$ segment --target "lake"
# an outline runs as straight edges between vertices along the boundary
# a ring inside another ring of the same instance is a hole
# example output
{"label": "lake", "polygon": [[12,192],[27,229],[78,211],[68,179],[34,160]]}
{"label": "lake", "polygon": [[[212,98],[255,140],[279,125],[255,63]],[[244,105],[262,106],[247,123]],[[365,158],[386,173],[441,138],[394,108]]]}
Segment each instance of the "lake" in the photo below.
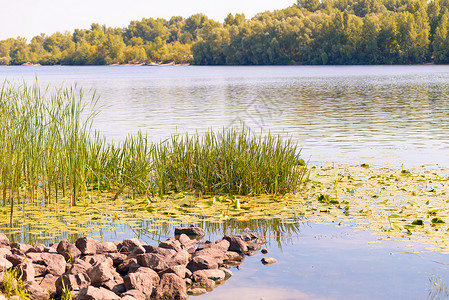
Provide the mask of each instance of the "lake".
{"label": "lake", "polygon": [[[367,163],[379,166],[386,165],[397,168],[424,165],[449,167],[449,66],[365,66],[207,67],[127,67],[123,66],[87,67],[12,67],[0,67],[0,80],[33,82],[37,77],[40,86],[70,85],[76,83],[86,91],[86,98],[95,89],[101,109],[93,126],[113,141],[120,141],[128,134],[143,130],[155,141],[163,140],[174,133],[203,132],[211,128],[215,130],[244,124],[256,133],[267,132],[291,136],[302,149],[303,156],[313,164],[351,163],[356,164]],[[447,255],[426,251],[419,254],[410,254],[406,244],[394,241],[368,245],[377,238],[369,231],[357,231],[352,228],[299,222],[297,232],[282,233],[282,239],[270,238],[269,255],[278,259],[278,264],[263,266],[260,262],[261,254],[246,258],[241,270],[233,269],[234,275],[221,287],[197,299],[225,299],[245,295],[245,299],[423,299],[428,296],[428,284],[430,276],[440,276],[444,282],[449,282]],[[137,236],[148,243],[155,243],[155,237],[139,234],[123,224],[121,236],[110,232],[100,234],[105,241]],[[209,239],[218,238],[230,229],[223,227],[210,233]],[[422,250],[419,245],[413,251]]]}

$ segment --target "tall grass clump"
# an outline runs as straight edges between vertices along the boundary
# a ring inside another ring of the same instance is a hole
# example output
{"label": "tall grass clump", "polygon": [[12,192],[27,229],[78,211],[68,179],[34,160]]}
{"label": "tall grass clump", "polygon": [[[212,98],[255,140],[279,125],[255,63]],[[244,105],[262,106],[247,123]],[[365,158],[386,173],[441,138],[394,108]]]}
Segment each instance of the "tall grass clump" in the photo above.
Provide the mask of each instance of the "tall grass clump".
{"label": "tall grass clump", "polygon": [[41,90],[36,82],[31,86],[24,84],[18,86],[4,81],[0,91],[0,193],[2,206],[10,206],[10,222],[12,227],[15,203],[39,202],[43,204],[56,203],[62,198],[69,199],[72,206],[77,204],[77,199],[89,196],[93,199],[102,197],[106,191],[113,201],[126,192],[132,196],[161,195],[173,192],[193,192],[203,194],[234,194],[245,195],[268,194],[282,194],[298,191],[307,172],[296,145],[289,139],[284,140],[280,136],[264,135],[255,135],[247,129],[231,129],[218,132],[209,131],[204,134],[184,135],[172,135],[171,139],[158,143],[150,143],[146,134],[140,132],[129,136],[119,143],[108,142],[100,133],[91,130],[93,120],[97,112],[95,108],[96,100],[95,95],[85,100],[82,89],[72,87]]}
{"label": "tall grass clump", "polygon": [[283,194],[296,191],[304,181],[307,170],[296,146],[291,139],[284,140],[279,136],[268,135],[264,136],[256,136],[247,129],[243,128],[242,130],[230,129],[219,132],[208,131],[204,134],[186,135],[182,136],[173,135],[171,139],[156,146],[153,159],[158,189],[161,193],[166,193],[172,190],[176,192],[183,191],[198,191],[204,194],[221,194],[219,193],[246,195],[267,194]]}

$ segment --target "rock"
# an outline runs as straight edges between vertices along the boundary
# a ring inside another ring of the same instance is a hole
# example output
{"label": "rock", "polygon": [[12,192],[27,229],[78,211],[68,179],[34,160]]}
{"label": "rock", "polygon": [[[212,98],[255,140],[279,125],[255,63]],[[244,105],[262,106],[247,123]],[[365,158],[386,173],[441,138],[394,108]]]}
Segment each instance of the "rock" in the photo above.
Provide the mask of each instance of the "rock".
{"label": "rock", "polygon": [[132,253],[130,252],[132,252],[136,254],[140,254],[145,253],[145,250],[139,240],[135,238],[131,239],[124,239],[121,244],[120,252]]}
{"label": "rock", "polygon": [[215,281],[218,280],[224,280],[226,275],[224,271],[217,269],[208,269],[206,270],[200,270],[193,272],[192,276],[192,280],[196,282],[199,282],[205,279],[210,279]]}
{"label": "rock", "polygon": [[96,254],[96,250],[97,244],[95,240],[89,237],[80,237],[82,238],[78,238],[75,243],[76,247],[80,250],[83,255],[94,255]]}
{"label": "rock", "polygon": [[93,266],[87,262],[81,259],[76,258],[66,272],[66,274],[71,274],[75,275],[81,273],[87,273],[87,270],[91,268]]}
{"label": "rock", "polygon": [[255,243],[260,244],[265,244],[269,242],[264,238],[260,237],[259,237],[255,240]]}
{"label": "rock", "polygon": [[240,260],[242,257],[239,253],[232,251],[227,251],[225,254],[228,260]]}
{"label": "rock", "polygon": [[228,251],[230,246],[230,242],[228,240],[222,239],[221,240],[217,240],[215,243],[216,247],[217,246],[224,252]]}
{"label": "rock", "polygon": [[192,285],[192,280],[190,278],[186,278],[184,279],[186,283],[186,285]]}
{"label": "rock", "polygon": [[8,238],[4,233],[0,233],[0,248],[3,248],[10,247],[10,242]]}
{"label": "rock", "polygon": [[34,247],[30,245],[18,243],[12,243],[11,245],[10,243],[11,252],[16,254],[23,255],[29,250]]}
{"label": "rock", "polygon": [[117,247],[114,243],[110,242],[99,242],[101,243],[97,243],[97,253],[101,254],[102,253],[114,253],[118,251]]}
{"label": "rock", "polygon": [[175,255],[177,253],[176,251],[172,249],[168,249],[154,246],[148,245],[144,245],[143,248],[144,248],[146,253],[148,253],[161,254],[161,255],[170,257]]}
{"label": "rock", "polygon": [[229,251],[234,251],[238,253],[244,253],[248,251],[248,248],[246,244],[240,237],[231,235],[226,235],[224,238],[224,239],[229,241],[230,243]]}
{"label": "rock", "polygon": [[45,300],[50,299],[49,294],[46,290],[41,287],[38,283],[33,280],[34,281],[28,281],[26,285],[26,287],[30,294],[30,299],[33,300]]}
{"label": "rock", "polygon": [[100,263],[95,265],[91,268],[87,270],[87,273],[90,279],[92,285],[96,287],[99,287],[109,281],[114,279],[116,276],[120,277],[117,273],[113,267],[113,263],[111,259],[107,259],[102,263]]}
{"label": "rock", "polygon": [[220,267],[219,270],[222,270],[225,274],[225,278],[226,280],[230,278],[233,274],[232,273],[229,269],[222,267]]}
{"label": "rock", "polygon": [[30,282],[34,281],[35,275],[35,270],[32,263],[24,261],[24,262],[20,267],[22,274],[22,280],[25,282]]}
{"label": "rock", "polygon": [[88,255],[83,257],[82,256],[82,260],[86,261],[88,263],[93,266],[104,263],[106,260],[111,259],[104,255]]}
{"label": "rock", "polygon": [[63,255],[66,261],[72,261],[77,258],[81,255],[81,251],[74,245],[70,243],[67,239],[63,239],[60,243],[58,243],[56,250],[58,254]]}
{"label": "rock", "polygon": [[225,251],[222,250],[224,249],[214,244],[212,244],[213,245],[212,247],[204,248],[200,250],[196,251],[192,254],[192,257],[201,256],[206,256],[214,258],[217,262],[217,263],[221,264],[223,260],[228,259],[228,258]]}
{"label": "rock", "polygon": [[260,251],[264,254],[267,254],[268,253],[268,249],[265,247]]}
{"label": "rock", "polygon": [[58,278],[59,277],[51,274],[47,274],[46,276],[41,279],[43,280],[38,281],[39,285],[50,294],[55,294],[56,292],[56,282]]}
{"label": "rock", "polygon": [[170,239],[164,242],[159,243],[159,247],[162,248],[176,250],[174,251],[178,252],[181,250],[182,250],[180,241],[177,240],[173,238],[170,238]]}
{"label": "rock", "polygon": [[37,244],[34,244],[32,248],[31,248],[26,252],[33,252],[40,253],[45,252],[45,251],[47,247],[44,245],[39,243],[35,243]]}
{"label": "rock", "polygon": [[5,258],[10,262],[11,262],[14,267],[20,265],[25,258],[26,257],[15,254],[6,254]]}
{"label": "rock", "polygon": [[182,278],[186,278],[187,276],[187,269],[185,265],[176,265],[178,266],[173,266],[164,270],[159,272],[158,274],[161,278],[163,275],[163,274],[170,273],[176,274],[178,276]]}
{"label": "rock", "polygon": [[117,266],[117,271],[124,274],[128,274],[127,273],[136,271],[140,266],[141,265],[137,264],[137,259],[133,258],[132,258],[125,260],[123,263]]}
{"label": "rock", "polygon": [[187,290],[185,281],[181,278],[176,275],[171,273],[167,273],[162,276],[160,283],[157,287],[155,293],[155,299],[163,299],[167,297],[171,299],[173,298],[182,299],[187,299]]}
{"label": "rock", "polygon": [[173,256],[166,259],[166,261],[168,265],[168,267],[179,265],[187,265],[189,261],[190,257],[189,253],[185,250],[181,250]]}
{"label": "rock", "polygon": [[5,247],[6,248],[0,248],[0,257],[6,257],[7,253],[9,255],[13,254],[12,253],[10,249]]}
{"label": "rock", "polygon": [[127,259],[127,255],[126,254],[113,252],[111,253],[109,252],[105,254],[105,256],[112,259],[113,261],[113,265],[116,266],[120,265],[121,264]]}
{"label": "rock", "polygon": [[265,257],[261,259],[261,262],[266,265],[273,264],[277,262],[278,261],[274,258],[269,257]]}
{"label": "rock", "polygon": [[77,299],[84,300],[118,300],[121,298],[111,291],[106,289],[102,287],[98,288],[91,286],[90,286],[86,288],[81,289],[79,294],[77,298]]}
{"label": "rock", "polygon": [[207,291],[206,289],[202,288],[192,288],[194,289],[189,290],[189,295],[196,296],[202,295],[206,293]]}
{"label": "rock", "polygon": [[65,273],[66,266],[66,262],[63,256],[58,254],[46,253],[40,253],[45,265],[47,266],[47,272],[54,275],[59,276],[60,276]]}
{"label": "rock", "polygon": [[196,270],[211,269],[217,269],[218,265],[217,261],[213,257],[200,255],[201,256],[196,256],[187,264],[187,268],[193,272],[198,271]]}
{"label": "rock", "polygon": [[119,283],[121,284],[117,284],[112,287],[111,291],[118,295],[121,294],[126,291],[126,288],[124,283]]}
{"label": "rock", "polygon": [[0,256],[0,272],[2,272],[8,269],[13,267],[13,262],[12,264],[9,260],[2,256]]}
{"label": "rock", "polygon": [[130,273],[124,277],[124,283],[127,291],[128,290],[137,290],[144,294],[146,297],[150,298],[153,292],[153,284],[154,286],[153,280],[151,276],[147,276],[144,272],[137,272],[135,273]]}
{"label": "rock", "polygon": [[216,282],[213,280],[209,279],[205,278],[207,279],[202,279],[202,280],[193,284],[193,287],[196,288],[201,287],[199,288],[204,288],[208,291],[212,291],[215,286],[216,286]]}
{"label": "rock", "polygon": [[[121,298],[119,299],[124,300],[136,300],[138,299],[129,295],[124,295],[126,296],[121,296]],[[145,300],[145,298],[142,298],[142,300]]]}
{"label": "rock", "polygon": [[201,237],[205,235],[205,233],[204,229],[197,227],[177,227],[179,228],[175,228],[175,235],[177,236],[183,234],[188,235],[186,236]]}
{"label": "rock", "polygon": [[35,272],[35,277],[40,277],[45,275],[47,271],[47,267],[44,265],[37,264],[33,264],[33,265]]}
{"label": "rock", "polygon": [[62,280],[63,282],[64,280],[64,286],[69,287],[74,291],[78,292],[83,289],[86,288],[91,285],[91,283],[90,279],[86,273],[81,273],[76,275],[68,274],[70,275],[65,274],[57,278],[56,283],[55,281],[56,290],[58,295],[61,295],[63,288]]}
{"label": "rock", "polygon": [[146,298],[145,294],[140,291],[135,289],[132,289],[125,292],[120,296],[122,296],[122,300],[126,299],[128,299],[124,297],[132,297],[134,299],[141,300],[145,300]]}
{"label": "rock", "polygon": [[185,249],[191,248],[192,247],[196,244],[196,240],[194,239],[190,239],[186,234],[182,234],[178,237],[178,241],[182,244],[180,245]]}
{"label": "rock", "polygon": [[147,253],[143,254],[139,254],[137,257],[137,261],[139,265],[146,267],[148,267],[158,272],[168,268],[169,266],[166,261],[166,257],[160,254],[150,253]]}
{"label": "rock", "polygon": [[250,251],[256,251],[261,249],[261,245],[250,241],[247,241],[246,244],[249,252]]}

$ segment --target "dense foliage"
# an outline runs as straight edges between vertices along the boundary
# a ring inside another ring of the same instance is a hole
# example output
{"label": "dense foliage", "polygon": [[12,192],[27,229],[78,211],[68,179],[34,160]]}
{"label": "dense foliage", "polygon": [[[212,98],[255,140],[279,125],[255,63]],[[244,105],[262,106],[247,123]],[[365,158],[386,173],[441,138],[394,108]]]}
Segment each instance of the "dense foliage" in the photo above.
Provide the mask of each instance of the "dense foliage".
{"label": "dense foliage", "polygon": [[237,64],[249,65],[268,64],[400,64],[433,62],[438,63],[449,63],[449,0],[328,0],[298,0],[296,4],[281,10],[260,13],[251,19],[246,19],[243,14],[229,15],[222,24],[201,14],[194,15],[188,18],[173,17],[169,20],[152,18],[133,21],[125,28],[112,28],[93,24],[89,30],[76,30],[72,33],[35,36],[28,45],[24,38],[0,40],[0,64],[22,64],[27,62],[45,64],[97,65],[118,63],[159,62],[193,63],[208,65]]}

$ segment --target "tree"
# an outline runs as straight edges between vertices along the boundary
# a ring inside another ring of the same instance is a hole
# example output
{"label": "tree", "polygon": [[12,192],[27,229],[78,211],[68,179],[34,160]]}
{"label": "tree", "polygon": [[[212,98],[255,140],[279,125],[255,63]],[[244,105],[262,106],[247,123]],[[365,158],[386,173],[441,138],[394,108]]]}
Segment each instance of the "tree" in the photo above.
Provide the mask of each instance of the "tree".
{"label": "tree", "polygon": [[449,63],[449,12],[447,8],[444,8],[444,11],[442,15],[439,23],[436,29],[433,44],[433,54],[435,62],[445,64]]}

